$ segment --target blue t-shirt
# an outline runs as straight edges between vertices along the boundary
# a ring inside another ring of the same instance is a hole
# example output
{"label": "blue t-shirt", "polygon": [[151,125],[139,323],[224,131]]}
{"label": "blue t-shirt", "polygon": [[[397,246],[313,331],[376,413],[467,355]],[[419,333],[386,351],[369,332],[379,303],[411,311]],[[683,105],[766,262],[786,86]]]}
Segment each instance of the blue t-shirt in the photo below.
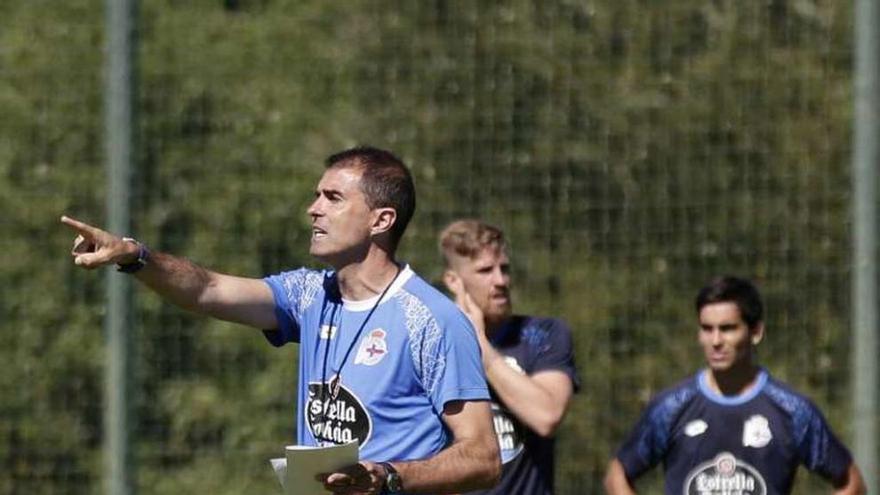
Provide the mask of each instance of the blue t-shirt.
{"label": "blue t-shirt", "polygon": [[[503,464],[502,479],[493,489],[473,493],[500,495],[517,494],[530,495],[552,495],[554,483],[554,455],[555,439],[539,436],[516,418],[490,388],[495,429],[499,444]],[[506,363],[518,372],[529,375],[548,370],[560,371],[568,375],[576,389],[579,384],[575,369],[571,333],[567,325],[558,319],[523,316],[512,316],[492,337],[492,346],[503,355]]]}
{"label": "blue t-shirt", "polygon": [[477,342],[469,321],[452,302],[418,276],[407,266],[399,273],[380,303],[379,296],[364,301],[345,301],[339,295],[335,272],[301,269],[265,278],[274,293],[278,330],[265,332],[267,339],[275,346],[297,341],[300,345],[297,429],[298,443],[302,445],[340,444],[360,440],[360,458],[377,461],[422,459],[432,456],[447,446],[451,439],[441,417],[445,403],[457,400],[485,400],[489,397]]}
{"label": "blue t-shirt", "polygon": [[665,494],[714,494],[773,495],[790,493],[797,468],[801,464],[831,481],[842,480],[852,461],[850,453],[834,435],[818,408],[807,399],[772,378],[762,369],[753,388],[738,397],[721,396],[708,387],[705,371],[663,392],[653,399],[629,438],[616,454],[630,481],[663,460],[665,466]]}

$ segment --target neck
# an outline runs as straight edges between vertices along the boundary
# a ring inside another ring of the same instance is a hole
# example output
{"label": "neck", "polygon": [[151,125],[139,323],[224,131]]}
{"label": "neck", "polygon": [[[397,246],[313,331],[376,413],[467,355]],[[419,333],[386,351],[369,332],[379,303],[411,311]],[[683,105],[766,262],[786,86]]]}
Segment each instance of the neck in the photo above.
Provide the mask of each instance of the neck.
{"label": "neck", "polygon": [[748,363],[741,366],[732,368],[724,371],[717,371],[710,368],[707,373],[708,385],[715,391],[725,396],[733,396],[740,395],[748,391],[754,386],[758,376],[760,368],[752,363]]}
{"label": "neck", "polygon": [[383,252],[372,251],[365,258],[359,261],[349,263],[344,266],[336,268],[338,282],[341,295],[345,299],[354,301],[367,299],[379,295],[394,279],[401,268],[395,260]]}

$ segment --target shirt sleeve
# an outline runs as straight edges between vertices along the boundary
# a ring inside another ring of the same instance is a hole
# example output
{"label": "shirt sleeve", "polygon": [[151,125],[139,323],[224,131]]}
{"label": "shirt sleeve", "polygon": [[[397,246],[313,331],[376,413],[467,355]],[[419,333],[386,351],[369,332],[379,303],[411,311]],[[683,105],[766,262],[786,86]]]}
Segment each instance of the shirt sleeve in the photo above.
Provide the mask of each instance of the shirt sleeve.
{"label": "shirt sleeve", "polygon": [[540,322],[539,324],[545,332],[547,337],[542,343],[538,350],[533,373],[550,370],[556,370],[561,371],[568,375],[571,380],[575,391],[579,389],[580,382],[575,365],[571,330],[566,323],[557,319],[547,319]]}
{"label": "shirt sleeve", "polygon": [[832,481],[839,481],[845,476],[852,462],[852,457],[849,451],[836,437],[819,409],[809,401],[805,401],[805,404],[794,419],[794,427],[799,453],[805,466],[810,470]]}
{"label": "shirt sleeve", "polygon": [[667,450],[669,437],[669,422],[665,420],[668,415],[663,414],[663,403],[655,399],[644,412],[627,439],[621,446],[616,455],[624,469],[627,479],[633,480],[659,463],[665,455]]}
{"label": "shirt sleeve", "polygon": [[441,319],[430,318],[426,325],[411,342],[411,350],[417,374],[437,413],[441,413],[448,402],[459,400],[489,400],[488,388],[482,366],[479,347],[472,327],[464,314],[450,314]]}
{"label": "shirt sleeve", "polygon": [[305,269],[291,271],[269,276],[263,279],[273,292],[275,307],[275,313],[278,324],[278,329],[267,329],[263,331],[267,340],[274,346],[281,346],[289,342],[299,342],[303,310],[310,304],[309,295],[314,298],[315,272]]}

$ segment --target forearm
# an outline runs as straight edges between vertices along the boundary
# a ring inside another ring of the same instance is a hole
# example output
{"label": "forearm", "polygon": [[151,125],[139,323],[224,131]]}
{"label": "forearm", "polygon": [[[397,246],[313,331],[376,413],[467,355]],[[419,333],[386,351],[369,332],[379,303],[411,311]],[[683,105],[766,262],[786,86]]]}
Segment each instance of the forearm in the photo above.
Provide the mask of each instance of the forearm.
{"label": "forearm", "polygon": [[186,259],[161,252],[151,252],[148,264],[134,275],[137,279],[164,299],[186,310],[202,313],[209,313],[208,308],[203,302],[210,286],[214,275],[204,268]]}
{"label": "forearm", "polygon": [[493,435],[481,439],[465,440],[456,442],[433,457],[425,460],[393,463],[399,472],[406,492],[411,493],[449,494],[489,488],[497,483],[501,471],[497,442]]}
{"label": "forearm", "polygon": [[277,325],[274,309],[274,295],[266,283],[259,279],[236,277],[209,271],[185,259],[160,252],[149,252],[140,244],[132,239],[120,237],[70,217],[62,216],[60,221],[77,232],[71,252],[74,264],[88,270],[106,266],[141,264],[134,267],[134,276],[148,287],[170,302],[188,310],[262,329],[275,329]]}
{"label": "forearm", "polygon": [[625,473],[623,467],[617,459],[613,459],[609,464],[604,481],[605,492],[609,495],[635,495],[636,493]]}
{"label": "forearm", "polygon": [[488,382],[507,409],[528,427],[539,435],[547,437],[553,435],[564,417],[572,391],[570,379],[561,372],[552,378],[552,387],[547,386],[531,376],[522,374],[505,363],[503,355],[489,345],[482,347],[484,367]]}
{"label": "forearm", "polygon": [[833,492],[834,495],[863,495],[868,492],[858,468],[854,463],[849,466],[846,478],[837,486]]}
{"label": "forearm", "polygon": [[237,277],[222,274],[208,270],[184,258],[154,251],[150,256],[147,264],[135,274],[137,279],[164,299],[184,309],[227,321],[239,323],[261,329],[273,329],[277,326],[274,314],[273,297],[268,287],[262,280]]}

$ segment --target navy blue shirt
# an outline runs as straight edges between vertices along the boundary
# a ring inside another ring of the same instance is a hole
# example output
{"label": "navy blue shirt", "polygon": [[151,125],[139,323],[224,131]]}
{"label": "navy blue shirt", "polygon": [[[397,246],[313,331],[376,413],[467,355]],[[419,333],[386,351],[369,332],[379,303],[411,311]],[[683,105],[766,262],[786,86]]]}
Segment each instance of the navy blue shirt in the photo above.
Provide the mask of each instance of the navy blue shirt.
{"label": "navy blue shirt", "polygon": [[[503,466],[501,482],[492,489],[473,493],[499,495],[549,495],[553,493],[554,439],[539,436],[519,421],[502,403],[490,386],[495,429],[499,444]],[[575,369],[571,336],[568,326],[558,319],[523,316],[513,316],[491,337],[493,347],[504,356],[505,363],[521,373],[531,375],[543,371],[555,370],[567,373],[576,389],[579,384]]]}
{"label": "navy blue shirt", "polygon": [[834,435],[818,408],[807,399],[771,377],[762,369],[753,388],[741,395],[733,397],[719,395],[708,387],[704,371],[661,393],[653,399],[629,438],[616,454],[631,481],[661,461],[665,466],[665,494],[732,494],[757,495],[790,493],[797,468],[800,464],[832,481],[843,479],[852,461],[850,453]]}

